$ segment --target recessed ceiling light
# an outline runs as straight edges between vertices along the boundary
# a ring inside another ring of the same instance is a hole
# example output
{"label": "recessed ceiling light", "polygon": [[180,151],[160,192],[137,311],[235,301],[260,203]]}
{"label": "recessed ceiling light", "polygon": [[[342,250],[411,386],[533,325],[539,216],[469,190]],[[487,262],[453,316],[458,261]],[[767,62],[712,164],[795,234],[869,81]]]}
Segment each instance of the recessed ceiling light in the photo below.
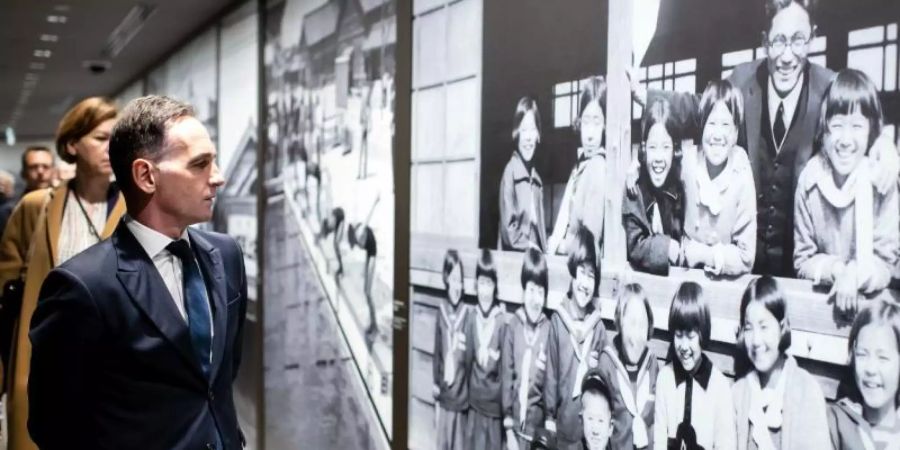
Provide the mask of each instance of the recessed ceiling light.
{"label": "recessed ceiling light", "polygon": [[67,22],[67,17],[64,15],[49,15],[47,16],[47,20],[50,24],[51,23],[63,24]]}
{"label": "recessed ceiling light", "polygon": [[46,68],[46,64],[41,62],[31,62],[29,65],[29,69],[32,70],[43,70]]}
{"label": "recessed ceiling light", "polygon": [[54,8],[55,11],[60,12],[67,12],[71,9],[69,5],[61,4],[60,5],[56,5]]}
{"label": "recessed ceiling light", "polygon": [[43,42],[57,42],[58,40],[58,36],[53,34],[41,34],[39,39]]}
{"label": "recessed ceiling light", "polygon": [[52,54],[53,53],[49,50],[45,49],[35,49],[33,55],[38,58],[50,58]]}
{"label": "recessed ceiling light", "polygon": [[33,80],[35,81],[39,79],[39,77],[37,74],[29,72],[30,73],[26,73],[25,78],[26,81]]}

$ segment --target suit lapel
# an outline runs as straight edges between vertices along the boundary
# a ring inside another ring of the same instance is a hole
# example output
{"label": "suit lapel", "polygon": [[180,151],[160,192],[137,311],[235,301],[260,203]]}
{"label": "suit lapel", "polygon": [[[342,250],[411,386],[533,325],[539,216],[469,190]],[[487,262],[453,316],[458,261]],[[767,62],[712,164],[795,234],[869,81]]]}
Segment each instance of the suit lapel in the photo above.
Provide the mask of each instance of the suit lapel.
{"label": "suit lapel", "polygon": [[225,302],[226,290],[226,284],[224,278],[224,266],[222,262],[220,251],[216,248],[198,232],[189,229],[188,233],[200,266],[210,294],[213,314],[213,328],[214,332],[212,345],[213,357],[210,372],[210,380],[215,380],[223,355],[226,339],[226,328],[227,310]]}
{"label": "suit lapel", "polygon": [[763,146],[765,145],[760,142],[762,122],[763,118],[762,114],[764,86],[768,76],[763,62],[758,69],[754,78],[755,82],[748,83],[745,102],[745,117],[747,149],[750,154],[751,163],[755,164],[757,160],[753,152],[764,151]]}
{"label": "suit lapel", "polygon": [[202,371],[193,348],[187,324],[178,311],[158,270],[122,220],[111,238],[118,254],[118,278],[128,292],[132,300],[146,315],[166,338],[171,342],[185,361],[202,378]]}

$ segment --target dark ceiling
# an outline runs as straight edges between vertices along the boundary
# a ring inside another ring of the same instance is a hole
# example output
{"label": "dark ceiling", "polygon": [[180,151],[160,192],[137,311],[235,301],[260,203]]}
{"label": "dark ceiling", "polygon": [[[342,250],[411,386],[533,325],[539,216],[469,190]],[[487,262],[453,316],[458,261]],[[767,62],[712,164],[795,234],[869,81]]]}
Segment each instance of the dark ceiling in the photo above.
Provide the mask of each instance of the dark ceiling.
{"label": "dark ceiling", "polygon": [[[92,95],[113,95],[146,71],[237,2],[233,0],[55,0],[4,0],[0,17],[0,97],[0,135],[7,125],[14,127],[18,140],[43,139],[52,136],[60,116],[78,99]],[[103,58],[103,50],[110,35],[137,4],[151,5],[156,9],[132,40],[113,58]],[[84,66],[86,60],[108,59],[112,66],[102,74],[94,74]],[[49,57],[45,57],[45,50],[49,50]]]}

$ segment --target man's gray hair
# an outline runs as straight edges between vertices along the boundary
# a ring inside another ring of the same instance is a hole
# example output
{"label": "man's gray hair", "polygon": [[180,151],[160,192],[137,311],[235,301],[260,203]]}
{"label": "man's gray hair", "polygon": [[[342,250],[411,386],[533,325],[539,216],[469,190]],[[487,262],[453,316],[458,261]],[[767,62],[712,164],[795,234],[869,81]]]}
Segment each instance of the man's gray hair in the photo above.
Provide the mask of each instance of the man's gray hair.
{"label": "man's gray hair", "polygon": [[157,162],[162,155],[165,144],[166,133],[173,122],[184,117],[195,117],[195,111],[190,104],[166,96],[150,95],[133,100],[126,105],[113,129],[109,145],[109,153],[110,163],[120,188],[125,193],[132,191],[135,186],[131,173],[131,166],[138,157]]}

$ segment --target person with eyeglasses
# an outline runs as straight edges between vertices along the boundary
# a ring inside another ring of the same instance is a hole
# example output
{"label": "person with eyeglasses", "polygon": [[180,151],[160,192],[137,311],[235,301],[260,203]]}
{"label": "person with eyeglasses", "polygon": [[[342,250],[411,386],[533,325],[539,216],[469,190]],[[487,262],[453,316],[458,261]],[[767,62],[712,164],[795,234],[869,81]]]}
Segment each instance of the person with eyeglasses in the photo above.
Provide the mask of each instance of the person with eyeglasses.
{"label": "person with eyeglasses", "polygon": [[[835,75],[833,71],[809,60],[810,46],[816,31],[810,0],[765,0],[767,27],[762,33],[762,45],[767,57],[737,65],[727,79],[741,91],[745,104],[745,116],[738,143],[747,150],[757,191],[757,243],[753,273],[787,277],[795,276],[793,263],[794,247],[794,198],[800,173],[812,156],[815,132],[825,91]],[[900,172],[900,158],[888,135],[881,135],[873,145],[870,156],[877,161],[873,181],[879,192],[885,192],[895,183]],[[696,95],[656,91],[645,93],[632,76],[633,96],[638,103],[649,104],[658,94],[666,97],[686,127],[696,126],[699,99]],[[637,170],[633,169],[629,179],[636,179]]]}

